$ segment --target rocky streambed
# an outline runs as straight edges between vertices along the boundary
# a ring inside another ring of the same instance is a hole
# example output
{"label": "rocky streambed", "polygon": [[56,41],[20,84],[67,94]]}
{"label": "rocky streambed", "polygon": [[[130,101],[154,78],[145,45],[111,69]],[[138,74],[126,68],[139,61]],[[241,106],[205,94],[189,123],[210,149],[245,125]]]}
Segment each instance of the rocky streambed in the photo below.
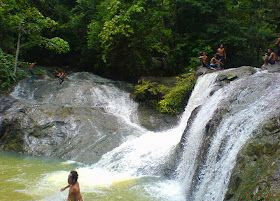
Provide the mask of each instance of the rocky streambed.
{"label": "rocky streambed", "polygon": [[94,174],[96,166],[117,175],[127,174],[131,176],[154,176],[164,178],[164,182],[157,183],[145,188],[149,188],[149,192],[156,192],[163,195],[159,200],[163,200],[167,191],[158,190],[176,185],[176,196],[171,193],[167,200],[187,200],[204,201],[208,199],[219,201],[223,199],[231,201],[244,200],[279,200],[280,173],[279,169],[280,131],[280,110],[278,98],[280,98],[280,82],[279,65],[264,71],[251,67],[244,67],[215,72],[200,69],[197,73],[200,77],[186,108],[180,119],[158,114],[149,109],[141,107],[130,98],[131,86],[121,82],[115,82],[86,73],[74,73],[61,85],[53,78],[40,79],[32,81],[28,79],[21,81],[10,95],[0,98],[0,150],[13,151],[31,155],[52,157],[68,160],[68,159],[94,165],[79,171]]}

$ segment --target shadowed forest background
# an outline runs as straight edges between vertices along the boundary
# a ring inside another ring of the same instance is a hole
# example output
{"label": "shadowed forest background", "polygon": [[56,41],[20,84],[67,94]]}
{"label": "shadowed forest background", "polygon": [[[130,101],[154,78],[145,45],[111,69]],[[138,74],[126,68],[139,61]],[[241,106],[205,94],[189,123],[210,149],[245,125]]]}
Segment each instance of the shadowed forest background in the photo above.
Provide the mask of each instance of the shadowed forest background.
{"label": "shadowed forest background", "polygon": [[11,70],[14,66],[14,59],[19,39],[20,43],[19,60],[31,62],[37,61],[39,65],[52,66],[68,66],[72,69],[89,71],[107,77],[119,80],[135,81],[141,76],[168,76],[177,75],[197,66],[197,58],[200,51],[205,51],[211,55],[215,52],[219,44],[223,43],[226,48],[228,56],[226,67],[237,67],[241,65],[250,65],[257,66],[261,64],[263,54],[267,47],[271,47],[280,28],[280,7],[279,0],[180,0],[60,0],[0,0],[0,37],[1,59],[1,80],[11,76],[11,81],[21,75],[12,76]]}

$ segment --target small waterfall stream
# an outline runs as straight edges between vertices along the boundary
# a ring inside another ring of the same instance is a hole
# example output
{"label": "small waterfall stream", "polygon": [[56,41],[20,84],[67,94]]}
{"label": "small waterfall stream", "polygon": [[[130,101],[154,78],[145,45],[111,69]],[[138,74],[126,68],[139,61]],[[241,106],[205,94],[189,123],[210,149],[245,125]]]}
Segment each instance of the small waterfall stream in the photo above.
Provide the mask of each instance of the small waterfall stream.
{"label": "small waterfall stream", "polygon": [[137,123],[137,110],[138,104],[130,98],[130,93],[117,87],[116,85],[121,85],[121,82],[116,82],[87,73],[82,72],[80,73],[75,73],[69,76],[68,80],[62,85],[58,84],[57,80],[34,80],[31,82],[30,80],[26,80],[19,83],[11,94],[15,98],[36,104],[40,104],[64,106],[91,108],[102,108],[107,112],[119,117],[126,121],[127,124],[140,128]]}

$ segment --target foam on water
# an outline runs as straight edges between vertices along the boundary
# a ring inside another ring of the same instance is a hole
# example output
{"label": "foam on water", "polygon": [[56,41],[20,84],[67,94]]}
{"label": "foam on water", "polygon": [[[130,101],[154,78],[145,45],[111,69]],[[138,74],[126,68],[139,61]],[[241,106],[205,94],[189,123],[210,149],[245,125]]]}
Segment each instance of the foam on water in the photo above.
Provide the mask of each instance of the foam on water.
{"label": "foam on water", "polygon": [[158,182],[157,182],[146,186],[145,188],[148,193],[159,200],[164,201],[185,201],[184,187],[178,182],[174,180],[163,180]]}
{"label": "foam on water", "polygon": [[[118,147],[107,153],[95,164],[91,166],[78,169],[80,176],[80,182],[83,187],[83,191],[88,192],[95,191],[102,187],[107,187],[119,182],[138,179],[148,176],[161,176],[161,168],[169,159],[180,139],[185,128],[192,111],[197,107],[208,101],[211,92],[215,86],[215,82],[217,74],[213,73],[199,78],[196,86],[189,100],[189,103],[182,116],[181,120],[177,126],[169,130],[157,133],[145,131],[140,137],[129,139]],[[182,184],[176,181],[164,180],[165,181],[153,182],[145,186],[145,188],[150,195],[160,200],[182,201],[185,196],[182,186]],[[122,113],[127,120],[131,122],[130,117],[133,110],[122,109],[122,106],[126,106],[128,102],[120,100],[115,95],[108,98],[113,101],[111,102],[106,98],[108,104],[106,108],[114,113]],[[67,172],[62,172],[58,171],[47,175],[40,181],[39,186],[50,185],[57,186],[61,186],[68,174]],[[103,90],[99,91],[99,89],[91,93],[99,94],[95,96],[100,97],[100,102],[105,101],[104,94],[120,94],[118,93],[108,93],[113,90],[103,86]]]}

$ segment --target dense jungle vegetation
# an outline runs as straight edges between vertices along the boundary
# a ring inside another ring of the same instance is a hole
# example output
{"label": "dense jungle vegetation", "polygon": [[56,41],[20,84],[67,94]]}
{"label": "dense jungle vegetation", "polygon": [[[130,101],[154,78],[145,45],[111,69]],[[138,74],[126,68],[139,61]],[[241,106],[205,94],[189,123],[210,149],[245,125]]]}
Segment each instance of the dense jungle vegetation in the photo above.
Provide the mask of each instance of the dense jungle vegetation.
{"label": "dense jungle vegetation", "polygon": [[270,47],[280,29],[280,7],[279,0],[179,0],[30,0],[0,0],[0,42],[1,88],[6,87],[7,82],[12,82],[23,75],[17,72],[17,65],[19,69],[25,65],[15,64],[14,60],[31,62],[36,61],[39,65],[52,66],[67,66],[71,69],[86,70],[107,77],[120,80],[135,81],[142,76],[171,76],[183,73],[197,66],[197,56],[200,51],[206,51],[211,55],[215,52],[219,44],[223,43],[226,48],[228,56],[226,67],[237,67],[241,65],[259,65],[266,47]]}

